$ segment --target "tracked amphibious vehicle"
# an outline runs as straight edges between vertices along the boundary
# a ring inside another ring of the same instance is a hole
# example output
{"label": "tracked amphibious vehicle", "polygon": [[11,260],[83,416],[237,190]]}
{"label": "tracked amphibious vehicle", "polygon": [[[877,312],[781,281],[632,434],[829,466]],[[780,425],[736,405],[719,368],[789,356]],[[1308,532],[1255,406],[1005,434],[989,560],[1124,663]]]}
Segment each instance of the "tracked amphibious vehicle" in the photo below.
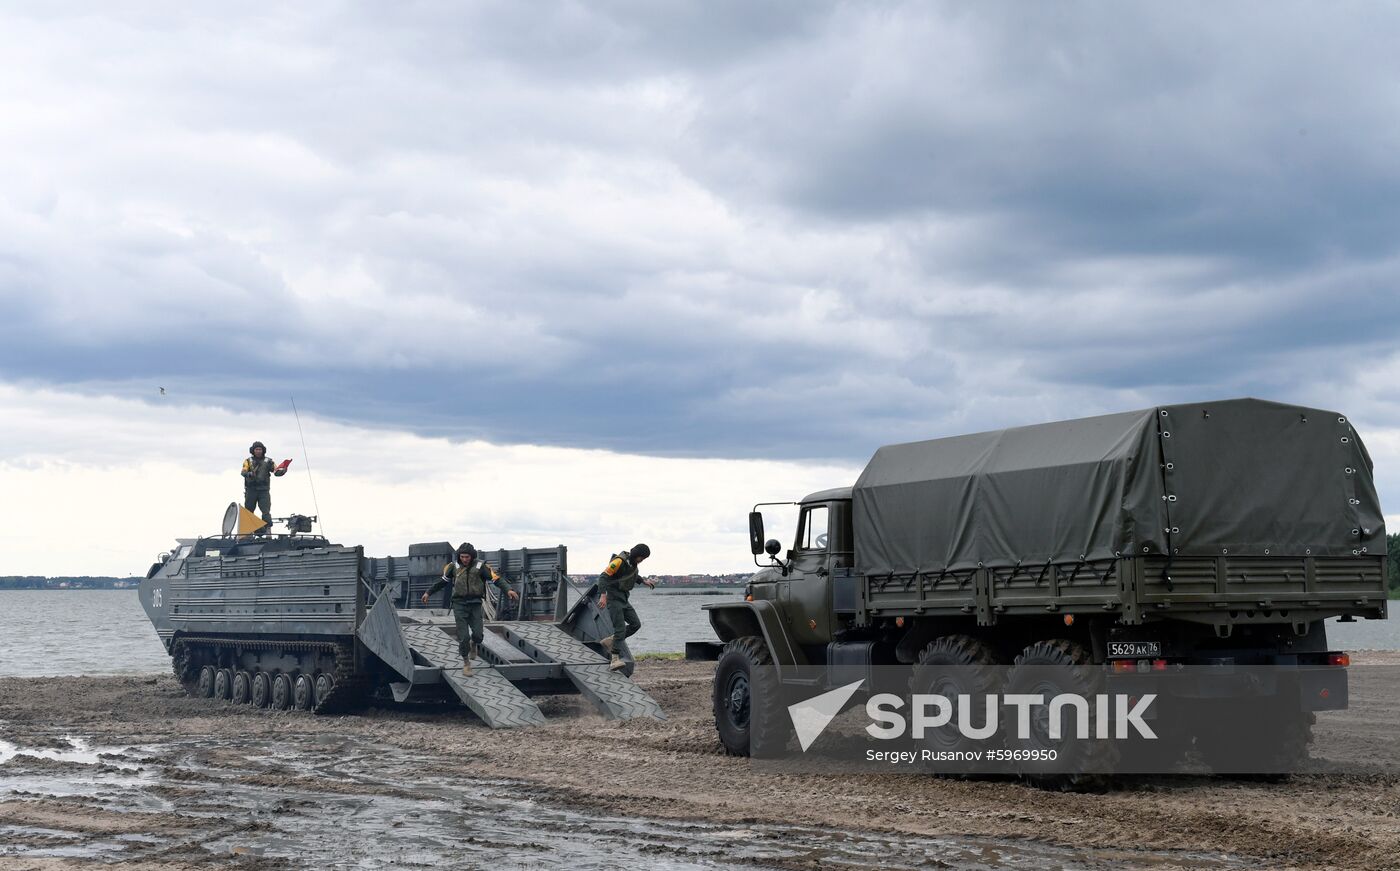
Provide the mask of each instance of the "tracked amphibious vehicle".
{"label": "tracked amphibious vehicle", "polygon": [[375,700],[462,703],[493,729],[542,724],[543,716],[533,696],[581,693],[607,718],[663,717],[658,704],[630,680],[631,659],[623,672],[611,671],[596,642],[611,630],[593,589],[581,590],[570,608],[566,547],[479,551],[520,596],[516,602],[487,595],[485,638],[471,676],[464,676],[446,589],[427,607],[419,607],[420,596],[438,579],[442,566],[455,559],[448,542],[412,544],[407,556],[366,557],[361,547],[339,545],[310,532],[314,518],[298,515],[283,519],[287,534],[247,535],[248,523],[239,530],[241,509],[231,504],[221,535],[178,540],[178,546],[152,565],[140,587],[140,600],[171,657],[175,674],[191,695],[274,709],[343,713]]}

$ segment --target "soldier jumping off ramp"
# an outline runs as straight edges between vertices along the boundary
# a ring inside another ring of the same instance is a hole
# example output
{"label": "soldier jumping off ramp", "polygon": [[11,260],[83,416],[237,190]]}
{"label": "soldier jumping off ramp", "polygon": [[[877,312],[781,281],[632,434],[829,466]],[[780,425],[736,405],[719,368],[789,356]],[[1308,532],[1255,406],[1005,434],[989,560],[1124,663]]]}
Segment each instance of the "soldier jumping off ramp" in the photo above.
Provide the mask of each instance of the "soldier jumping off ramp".
{"label": "soldier jumping off ramp", "polygon": [[614,634],[601,640],[601,644],[610,655],[610,669],[617,670],[624,668],[625,664],[619,653],[619,649],[626,638],[636,633],[642,625],[637,613],[629,603],[630,592],[638,581],[654,589],[656,583],[640,577],[637,566],[650,555],[650,549],[645,543],[638,543],[632,548],[615,555],[598,578],[598,586],[601,594],[598,602],[599,606],[606,609],[611,619]]}
{"label": "soldier jumping off ramp", "polygon": [[500,592],[513,600],[519,598],[518,592],[508,588],[504,580],[482,559],[478,561],[476,548],[469,543],[463,543],[457,549],[455,562],[444,565],[441,579],[422,595],[421,602],[426,606],[433,594],[449,584],[453,587],[451,602],[463,665],[462,676],[472,676],[470,660],[477,655],[478,647],[484,638],[483,617],[483,601],[487,581],[494,583]]}

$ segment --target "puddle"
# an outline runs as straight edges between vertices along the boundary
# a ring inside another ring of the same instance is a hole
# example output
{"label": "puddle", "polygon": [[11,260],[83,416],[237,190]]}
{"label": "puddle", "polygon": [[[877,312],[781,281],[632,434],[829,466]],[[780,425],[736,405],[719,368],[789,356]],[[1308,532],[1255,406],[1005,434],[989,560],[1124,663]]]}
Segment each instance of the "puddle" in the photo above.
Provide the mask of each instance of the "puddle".
{"label": "puddle", "polygon": [[[15,761],[15,777],[0,768],[0,799],[81,796],[98,829],[114,818],[123,832],[88,833],[64,830],[61,816],[28,826],[0,825],[0,855],[71,857],[110,861],[133,860],[178,846],[215,855],[284,858],[309,867],[358,869],[466,864],[532,868],[546,865],[606,871],[628,864],[664,869],[715,869],[740,864],[756,867],[1015,869],[1086,869],[1180,865],[1209,868],[1250,867],[1248,863],[1223,855],[1068,849],[1026,842],[970,838],[924,838],[801,826],[665,821],[640,816],[592,813],[561,804],[523,783],[506,780],[450,778],[432,770],[432,758],[353,740],[320,735],[238,743],[195,741],[131,748],[94,747],[74,737],[67,748],[28,749],[0,741],[0,767]],[[23,757],[52,760],[93,769],[25,773]],[[132,811],[154,811],[134,823]]]}
{"label": "puddle", "polygon": [[4,765],[19,756],[85,765],[109,764],[115,767],[128,768],[140,767],[126,758],[133,748],[127,747],[103,747],[95,748],[82,738],[68,736],[64,736],[63,741],[69,745],[67,748],[26,748],[0,738],[0,765]]}
{"label": "puddle", "polygon": [[94,746],[81,737],[64,736],[60,741],[68,746],[25,747],[6,740],[0,740],[0,800],[11,797],[40,797],[101,799],[105,796],[119,799],[140,810],[165,810],[169,804],[145,792],[144,788],[156,784],[157,778],[143,762],[152,748],[128,746]]}

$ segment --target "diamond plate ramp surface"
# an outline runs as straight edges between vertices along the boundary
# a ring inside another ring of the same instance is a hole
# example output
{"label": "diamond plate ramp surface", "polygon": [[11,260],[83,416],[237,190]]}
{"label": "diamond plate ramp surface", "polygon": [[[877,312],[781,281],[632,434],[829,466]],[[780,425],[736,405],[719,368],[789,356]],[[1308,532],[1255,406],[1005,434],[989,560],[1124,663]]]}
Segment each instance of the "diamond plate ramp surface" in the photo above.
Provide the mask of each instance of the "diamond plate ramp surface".
{"label": "diamond plate ramp surface", "polygon": [[443,676],[465,705],[492,728],[514,728],[544,724],[545,719],[538,706],[495,669],[479,658],[472,660],[473,675],[468,677],[461,675],[462,661],[456,640],[438,627],[429,625],[404,625],[402,629],[410,645],[434,665],[442,668]]}
{"label": "diamond plate ramp surface", "polygon": [[535,658],[565,664],[588,664],[607,663],[602,656],[553,624],[549,623],[520,621],[498,623],[493,626],[500,629],[508,640]]}
{"label": "diamond plate ramp surface", "polygon": [[658,702],[629,678],[618,671],[612,671],[605,662],[595,665],[573,664],[564,665],[565,672],[585,698],[589,699],[602,714],[609,719],[624,720],[645,717],[662,720],[666,718]]}
{"label": "diamond plate ramp surface", "polygon": [[561,663],[566,674],[581,693],[608,719],[622,720],[644,717],[666,719],[659,703],[622,673],[610,669],[605,659],[554,624],[542,623],[513,622],[497,624],[510,641],[537,658]]}

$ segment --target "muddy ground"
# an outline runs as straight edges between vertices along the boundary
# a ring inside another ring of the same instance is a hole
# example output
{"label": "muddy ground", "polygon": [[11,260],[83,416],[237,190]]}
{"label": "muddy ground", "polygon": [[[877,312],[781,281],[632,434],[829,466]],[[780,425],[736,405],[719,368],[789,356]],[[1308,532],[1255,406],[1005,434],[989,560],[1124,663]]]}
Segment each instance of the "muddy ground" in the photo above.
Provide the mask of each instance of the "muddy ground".
{"label": "muddy ground", "polygon": [[[458,867],[759,867],[784,868],[921,867],[968,868],[1400,867],[1400,764],[1394,752],[1400,702],[1391,692],[1365,709],[1320,716],[1318,747],[1349,758],[1351,773],[1311,773],[1277,784],[1189,775],[1141,777],[1096,795],[1051,794],[1008,780],[967,781],[898,774],[797,775],[766,772],[720,753],[709,713],[711,664],[648,661],[637,675],[670,715],[666,722],[608,723],[572,696],[545,701],[548,726],[523,732],[492,732],[461,710],[375,707],[345,718],[268,712],[188,698],[172,677],[0,679],[0,869],[56,869],[121,862],[127,868]],[[1359,656],[1354,675],[1369,666],[1400,667],[1400,654]]]}

